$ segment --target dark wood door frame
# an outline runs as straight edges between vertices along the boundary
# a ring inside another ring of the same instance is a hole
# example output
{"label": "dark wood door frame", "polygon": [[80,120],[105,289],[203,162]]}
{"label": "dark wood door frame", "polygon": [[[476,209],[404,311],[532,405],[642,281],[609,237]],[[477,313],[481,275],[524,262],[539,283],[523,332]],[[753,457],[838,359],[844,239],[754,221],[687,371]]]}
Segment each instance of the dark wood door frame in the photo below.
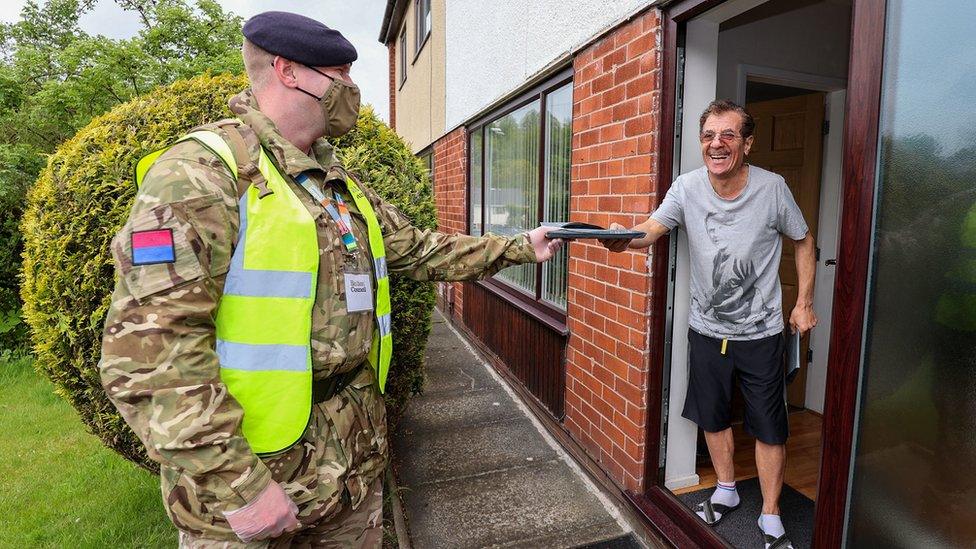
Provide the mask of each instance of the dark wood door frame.
{"label": "dark wood door frame", "polygon": [[[843,200],[823,425],[823,449],[815,515],[813,547],[832,548],[842,546],[858,392],[874,198],[884,36],[885,0],[853,0],[853,7],[843,160]],[[645,493],[626,492],[628,498],[657,531],[677,546],[728,547],[727,543],[701,522],[664,485],[659,471],[662,407],[654,405],[648,409]],[[720,4],[724,0],[679,0],[662,8],[664,50],[662,83],[660,155],[657,196],[662,198],[671,184],[675,145],[675,112],[679,32],[686,21]],[[654,267],[652,342],[648,395],[649,403],[660,403],[663,392],[665,314],[668,288],[667,266],[668,244],[663,238],[653,247]]]}

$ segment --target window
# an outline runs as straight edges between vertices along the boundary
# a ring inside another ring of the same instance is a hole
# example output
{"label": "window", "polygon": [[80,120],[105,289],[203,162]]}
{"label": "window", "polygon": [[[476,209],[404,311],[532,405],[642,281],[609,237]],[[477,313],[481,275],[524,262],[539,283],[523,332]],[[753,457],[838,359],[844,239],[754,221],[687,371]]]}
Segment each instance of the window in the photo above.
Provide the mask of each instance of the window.
{"label": "window", "polygon": [[423,163],[426,172],[430,181],[433,182],[434,171],[433,156],[433,151],[431,147],[429,147],[417,155]]}
{"label": "window", "polygon": [[402,86],[406,79],[407,56],[406,47],[406,28],[405,26],[401,33],[399,39],[399,80],[399,85]]}
{"label": "window", "polygon": [[[571,82],[546,96],[545,144],[543,202],[544,208],[543,221],[568,221],[569,217],[570,162],[571,154],[572,116],[572,87]],[[567,263],[568,257],[564,249],[557,256],[542,266],[542,299],[553,304],[564,310],[566,306],[567,274]]]}
{"label": "window", "polygon": [[425,43],[431,31],[431,0],[417,0],[415,6],[416,35],[415,42],[415,54],[419,54]]}
{"label": "window", "polygon": [[[469,196],[469,233],[476,236],[489,232],[510,236],[530,230],[542,222],[568,221],[572,118],[572,82],[561,81],[558,85],[522,97],[520,106],[469,128],[470,165]],[[561,311],[566,309],[567,255],[564,247],[554,259],[540,266],[532,264],[510,267],[498,273],[495,278],[522,295]]]}
{"label": "window", "polygon": [[480,237],[483,233],[482,221],[483,217],[482,205],[483,189],[482,169],[483,163],[483,140],[484,128],[479,128],[470,134],[469,143],[470,151],[469,190],[468,194],[470,207],[469,212],[469,234]]}

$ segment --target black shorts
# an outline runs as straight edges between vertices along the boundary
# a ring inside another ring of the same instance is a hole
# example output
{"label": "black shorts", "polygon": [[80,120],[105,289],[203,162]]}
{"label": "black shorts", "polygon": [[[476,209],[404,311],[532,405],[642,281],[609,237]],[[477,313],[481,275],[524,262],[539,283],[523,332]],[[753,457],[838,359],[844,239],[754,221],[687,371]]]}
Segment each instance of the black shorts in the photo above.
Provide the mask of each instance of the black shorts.
{"label": "black shorts", "polygon": [[682,416],[694,422],[707,432],[719,432],[731,427],[731,409],[733,374],[738,375],[739,383],[745,402],[744,430],[759,440],[768,444],[785,444],[788,434],[784,365],[785,337],[780,334],[756,340],[727,340],[725,355],[721,354],[723,340],[704,336],[689,328],[689,383]]}

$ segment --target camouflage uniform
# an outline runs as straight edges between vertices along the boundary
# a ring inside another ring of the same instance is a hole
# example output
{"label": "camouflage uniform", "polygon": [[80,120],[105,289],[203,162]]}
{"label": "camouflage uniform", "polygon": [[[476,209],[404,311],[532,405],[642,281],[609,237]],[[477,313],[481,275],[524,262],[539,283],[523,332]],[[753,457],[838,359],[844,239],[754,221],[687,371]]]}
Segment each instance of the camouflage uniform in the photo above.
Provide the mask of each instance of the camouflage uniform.
{"label": "camouflage uniform", "polygon": [[[280,455],[259,459],[239,431],[243,412],[220,379],[215,346],[215,316],[239,227],[236,180],[220,158],[193,140],[172,146],[150,169],[135,199],[129,218],[112,243],[118,278],[105,326],[100,373],[107,394],[161,467],[162,494],[169,515],[187,544],[195,540],[238,541],[221,514],[244,506],[274,479],[299,506],[299,519],[304,529],[341,527],[331,521],[383,493],[381,477],[388,461],[385,407],[368,364],[338,396],[315,406],[303,440]],[[344,266],[372,272],[366,225],[338,174],[331,147],[323,138],[313,144],[314,159],[295,148],[278,133],[272,121],[259,111],[254,95],[248,89],[231,100],[231,110],[254,131],[295,192],[316,219],[321,260],[316,288],[311,337],[313,375],[316,380],[351,371],[366,362],[375,323],[373,312],[346,313],[343,278]],[[536,261],[527,237],[447,235],[413,228],[406,217],[363,185],[382,228],[389,270],[420,280],[460,280],[484,277],[510,265]],[[349,254],[330,215],[292,180],[303,171],[318,185],[340,191],[352,213],[359,251]],[[173,229],[176,262],[133,266],[131,246],[132,231]]]}

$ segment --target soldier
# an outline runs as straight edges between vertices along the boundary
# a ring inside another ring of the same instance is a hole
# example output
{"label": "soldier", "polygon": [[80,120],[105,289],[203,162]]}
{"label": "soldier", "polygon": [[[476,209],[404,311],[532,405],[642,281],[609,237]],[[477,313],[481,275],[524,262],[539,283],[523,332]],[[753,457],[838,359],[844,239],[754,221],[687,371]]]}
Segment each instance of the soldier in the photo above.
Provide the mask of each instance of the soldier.
{"label": "soldier", "polygon": [[419,280],[465,280],[488,276],[507,266],[550,259],[562,242],[548,239],[542,226],[517,237],[450,235],[418,230],[396,209],[346,173],[325,138],[343,135],[356,125],[360,93],[348,74],[357,51],[340,33],[304,16],[268,11],[246,22],[242,52],[251,87],[230,100],[236,118],[201,127],[167,150],[145,157],[136,171],[141,183],[128,220],[111,244],[119,277],[105,325],[100,372],[106,393],[161,467],[161,489],[168,515],[179,530],[181,547],[273,547],[295,545],[379,548],[382,534],[382,474],[388,462],[386,417],[382,396],[391,350],[388,270]]}

